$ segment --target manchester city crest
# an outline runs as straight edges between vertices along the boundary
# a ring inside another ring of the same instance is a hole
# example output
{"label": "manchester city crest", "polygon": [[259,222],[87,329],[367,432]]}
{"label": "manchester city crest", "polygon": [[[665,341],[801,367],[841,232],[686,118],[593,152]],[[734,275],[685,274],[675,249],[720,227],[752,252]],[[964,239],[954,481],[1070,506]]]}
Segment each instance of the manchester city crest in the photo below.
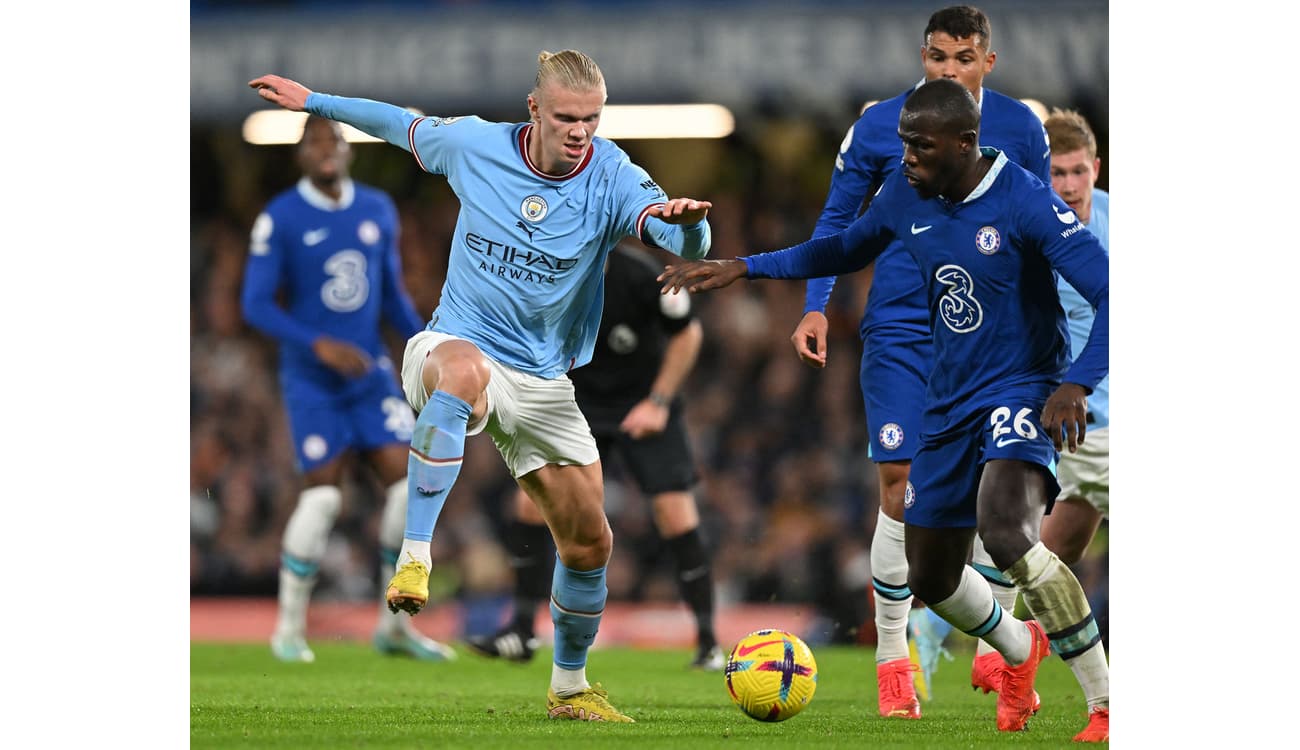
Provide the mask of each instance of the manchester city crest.
{"label": "manchester city crest", "polygon": [[524,199],[521,205],[521,213],[524,218],[531,222],[539,222],[545,217],[548,211],[548,205],[543,197],[536,195],[531,195]]}

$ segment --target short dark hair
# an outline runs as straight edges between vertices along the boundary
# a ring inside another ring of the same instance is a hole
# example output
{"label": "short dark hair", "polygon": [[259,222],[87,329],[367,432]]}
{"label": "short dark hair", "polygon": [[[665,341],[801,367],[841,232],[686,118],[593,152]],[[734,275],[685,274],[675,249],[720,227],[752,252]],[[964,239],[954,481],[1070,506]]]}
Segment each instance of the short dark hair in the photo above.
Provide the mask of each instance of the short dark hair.
{"label": "short dark hair", "polygon": [[991,24],[987,16],[977,8],[966,4],[944,8],[935,12],[930,18],[923,35],[923,44],[928,45],[930,35],[938,30],[956,39],[971,37],[978,37],[975,44],[987,51],[991,44]]}
{"label": "short dark hair", "polygon": [[970,130],[978,131],[980,118],[980,109],[972,94],[965,86],[952,79],[941,78],[926,82],[920,86],[907,97],[903,106],[902,117],[915,116],[933,116],[943,123],[947,131],[955,134]]}

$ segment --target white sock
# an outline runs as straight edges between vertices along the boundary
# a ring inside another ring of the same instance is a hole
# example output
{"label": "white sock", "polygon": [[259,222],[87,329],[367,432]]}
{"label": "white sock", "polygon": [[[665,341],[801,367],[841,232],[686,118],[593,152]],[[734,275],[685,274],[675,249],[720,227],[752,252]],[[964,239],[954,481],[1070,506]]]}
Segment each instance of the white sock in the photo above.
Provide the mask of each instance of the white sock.
{"label": "white sock", "polygon": [[431,542],[408,539],[403,539],[397,563],[398,567],[412,560],[422,562],[428,569],[432,570],[431,549]]}
{"label": "white sock", "polygon": [[[994,598],[1007,613],[1014,613],[1017,596],[1017,590],[1003,574],[997,573],[998,583],[989,581]],[[982,539],[977,535],[974,541],[972,560],[972,564],[978,568],[983,567],[983,572],[987,581],[992,571],[998,571],[997,567],[983,545]],[[979,656],[996,651],[994,647],[983,640],[978,640],[975,654]]]}
{"label": "white sock", "polygon": [[1084,693],[1089,712],[1098,707],[1109,709],[1109,675],[1108,662],[1102,643],[1098,642],[1086,652],[1065,662],[1070,668]]}
{"label": "white sock", "polygon": [[[1015,618],[1011,612],[1002,610],[995,600],[988,582],[972,566],[964,566],[961,580],[955,592],[944,601],[929,604],[932,609],[958,629],[989,641],[1010,665],[1019,665],[1029,657],[1032,645],[1029,631],[1024,622]],[[991,624],[993,629],[985,633],[977,634]]]}
{"label": "white sock", "polygon": [[305,637],[307,609],[311,593],[317,580],[316,575],[304,579],[281,566],[279,573],[277,624],[275,633],[277,637]]}
{"label": "white sock", "polygon": [[1049,635],[1052,642],[1052,650],[1062,656],[1070,666],[1083,691],[1089,708],[1108,705],[1109,681],[1108,665],[1100,639],[1098,629],[1083,591],[1076,577],[1058,557],[1039,542],[1005,572],[1019,586],[1027,607]]}
{"label": "white sock", "polygon": [[[904,523],[889,518],[882,509],[879,513],[870,548],[870,558],[873,580],[894,587],[906,587],[908,568],[904,544]],[[873,595],[875,606],[875,622],[878,640],[876,658],[877,664],[908,657],[906,628],[913,597],[909,595],[901,599],[885,597],[873,585]]]}
{"label": "white sock", "polygon": [[300,493],[296,507],[287,524],[282,539],[282,559],[279,577],[278,606],[276,634],[281,637],[300,636],[305,635],[307,610],[311,593],[316,582],[319,563],[324,554],[330,531],[341,509],[342,493],[338,487],[327,485],[309,487]]}
{"label": "white sock", "polygon": [[396,571],[396,565],[389,567],[387,563],[389,554],[397,554],[403,544],[408,489],[407,478],[403,477],[387,488],[385,505],[382,511],[378,533],[378,540],[385,565],[381,567],[380,576],[379,605],[379,627],[385,634],[394,635],[404,632],[413,627],[410,617],[404,611],[390,612],[386,599],[387,584]]}
{"label": "white sock", "polygon": [[557,696],[564,697],[570,696],[585,690],[590,686],[585,675],[585,667],[574,670],[567,670],[553,664],[551,683],[551,688]]}

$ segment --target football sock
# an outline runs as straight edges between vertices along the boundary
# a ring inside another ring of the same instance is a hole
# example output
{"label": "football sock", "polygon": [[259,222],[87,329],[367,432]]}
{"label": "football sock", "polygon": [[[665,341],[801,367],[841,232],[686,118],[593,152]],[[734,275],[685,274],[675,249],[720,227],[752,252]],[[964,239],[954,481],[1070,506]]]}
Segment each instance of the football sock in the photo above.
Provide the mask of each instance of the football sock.
{"label": "football sock", "polygon": [[[972,565],[985,579],[989,584],[995,598],[1004,611],[1014,614],[1017,595],[1017,589],[1005,575],[998,569],[985,549],[981,538],[977,535],[974,541],[972,560]],[[976,652],[977,656],[995,651],[994,647],[982,640],[977,643]]]}
{"label": "football sock", "polygon": [[[408,461],[408,503],[401,561],[406,561],[408,555],[428,565],[432,565],[428,546],[437,520],[461,467],[468,420],[472,411],[471,405],[447,392],[435,390],[416,420]],[[424,542],[420,546],[408,542]]]}
{"label": "football sock", "polygon": [[970,566],[963,566],[963,574],[957,588],[951,596],[941,602],[933,603],[929,606],[955,627],[972,636],[986,640],[995,646],[1009,665],[1019,665],[1029,657],[1032,645],[1029,631],[1024,623],[1005,611],[995,599],[987,581]]}
{"label": "football sock", "polygon": [[1083,591],[1075,576],[1058,557],[1039,542],[1007,570],[1006,574],[1019,588],[1029,610],[1046,631],[1053,651],[1069,664],[1083,691],[1089,707],[1108,706],[1108,666],[1098,629]]}
{"label": "football sock", "polygon": [[713,625],[713,587],[710,565],[698,527],[666,541],[674,560],[681,596],[694,615],[697,623],[697,645],[716,645]]}
{"label": "football sock", "polygon": [[[606,571],[605,566],[589,571],[578,571],[570,569],[557,558],[554,569],[550,607],[554,628],[554,664],[562,670],[573,671],[585,668],[588,650],[596,637],[607,596]],[[553,685],[559,695],[562,687],[571,690],[573,684]]]}
{"label": "football sock", "polygon": [[385,594],[388,582],[396,571],[396,565],[404,531],[408,489],[407,480],[403,478],[389,486],[386,492],[386,500],[382,511],[378,533],[380,564],[379,582],[380,586],[379,617],[380,628],[386,633],[393,634],[403,630],[404,626],[409,626],[409,617],[403,611],[391,612],[388,607]]}
{"label": "football sock", "polygon": [[288,520],[282,539],[281,567],[279,577],[277,632],[282,635],[302,635],[305,630],[308,603],[317,578],[320,561],[324,554],[330,531],[341,509],[342,493],[338,487],[330,485],[319,485],[304,489],[300,494],[294,511]]}
{"label": "football sock", "polygon": [[889,517],[883,511],[879,512],[870,550],[877,642],[876,663],[882,663],[908,657],[906,627],[913,596],[907,584],[908,568],[904,545],[904,524]]}
{"label": "football sock", "polygon": [[512,520],[505,530],[505,538],[510,565],[515,574],[514,607],[511,629],[529,638],[534,637],[534,623],[539,606],[549,599],[550,589],[553,573],[550,564],[555,559],[550,531],[547,526]]}

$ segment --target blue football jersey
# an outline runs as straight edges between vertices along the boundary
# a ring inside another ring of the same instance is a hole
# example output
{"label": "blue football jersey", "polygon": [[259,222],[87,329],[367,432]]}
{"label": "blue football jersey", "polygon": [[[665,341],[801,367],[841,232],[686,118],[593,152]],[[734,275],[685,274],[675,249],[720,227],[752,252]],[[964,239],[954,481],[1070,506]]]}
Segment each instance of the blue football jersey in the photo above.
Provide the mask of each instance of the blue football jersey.
{"label": "blue football jersey", "polygon": [[[837,157],[826,202],[812,236],[823,237],[842,231],[859,215],[865,199],[874,194],[901,164],[903,149],[898,133],[899,118],[905,101],[916,87],[866,109],[846,134]],[[871,333],[877,346],[895,338],[903,342],[923,341],[928,335],[928,315],[921,276],[913,259],[896,244],[877,257],[861,329],[864,336]],[[980,100],[980,143],[1003,151],[1008,158],[1050,184],[1050,153],[1047,135],[1040,119],[1022,102],[992,90],[982,89]],[[805,311],[824,311],[836,278],[810,279],[807,285]]]}
{"label": "blue football jersey", "polygon": [[318,361],[310,346],[321,334],[351,342],[378,360],[388,356],[381,334],[381,320],[387,320],[403,337],[415,334],[424,324],[401,283],[397,212],[390,198],[380,190],[349,180],[343,183],[342,199],[336,203],[317,189],[304,176],[295,187],[276,195],[254,222],[241,297],[243,313],[247,322],[278,341],[282,378],[303,380],[328,389],[345,386],[345,378]]}
{"label": "blue football jersey", "polygon": [[[1041,383],[1055,385],[1064,380],[1092,388],[1108,373],[1108,258],[1099,241],[1044,181],[1009,161],[1005,154],[985,147],[984,153],[997,158],[978,188],[957,205],[942,198],[922,200],[897,171],[888,178],[866,212],[840,234],[808,241],[792,248],[745,258],[751,278],[810,278],[862,269],[897,239],[917,264],[923,277],[934,345],[934,362],[927,385],[923,440],[950,434],[982,419],[1006,391]],[[1054,270],[1072,284],[1097,311],[1089,339],[1079,357],[1071,364],[1066,323],[1058,295]]]}
{"label": "blue football jersey", "polygon": [[[1079,356],[1088,337],[1095,315],[1092,305],[1067,282],[1061,279],[1057,287],[1068,322],[1071,340],[1071,354],[1074,359]],[[1091,215],[1086,226],[1100,241],[1105,252],[1109,254],[1109,196],[1107,192],[1093,188]],[[1087,400],[1094,427],[1106,427],[1109,423],[1109,374],[1096,385]]]}

